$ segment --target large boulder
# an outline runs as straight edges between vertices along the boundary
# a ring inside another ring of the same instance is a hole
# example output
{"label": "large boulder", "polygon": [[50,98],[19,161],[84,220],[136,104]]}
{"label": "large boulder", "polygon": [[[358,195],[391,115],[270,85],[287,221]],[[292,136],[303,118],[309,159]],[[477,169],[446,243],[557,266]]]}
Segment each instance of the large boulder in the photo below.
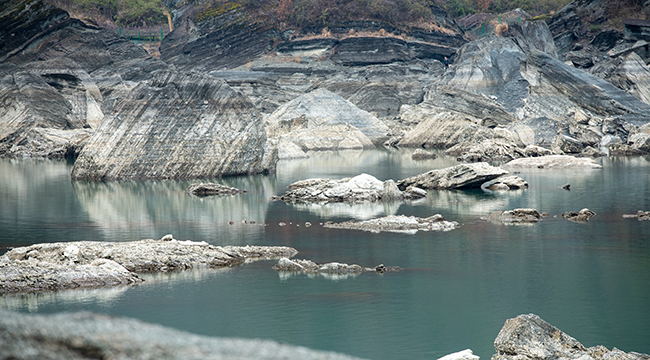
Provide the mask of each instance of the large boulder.
{"label": "large boulder", "polygon": [[182,75],[175,72],[162,71],[157,73],[154,78],[139,85],[132,92],[130,97],[119,104],[112,116],[106,118],[90,140],[75,163],[71,178],[78,180],[101,180],[207,178],[227,175],[252,174],[274,171],[278,154],[265,154],[266,135],[261,116],[247,99],[233,90],[222,80],[196,73]]}
{"label": "large boulder", "polygon": [[443,169],[432,170],[428,172],[401,180],[396,183],[399,189],[406,189],[411,186],[423,189],[451,189],[478,188],[484,183],[497,178],[508,173],[508,171],[492,166],[484,162],[469,164],[463,164]]}

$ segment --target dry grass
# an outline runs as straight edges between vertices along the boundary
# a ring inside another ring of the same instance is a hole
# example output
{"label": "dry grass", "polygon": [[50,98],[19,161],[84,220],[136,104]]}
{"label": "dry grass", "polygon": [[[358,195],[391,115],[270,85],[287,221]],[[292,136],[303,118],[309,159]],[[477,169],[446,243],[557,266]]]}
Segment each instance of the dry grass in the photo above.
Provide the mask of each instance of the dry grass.
{"label": "dry grass", "polygon": [[507,32],[508,30],[508,25],[505,23],[499,23],[495,25],[494,28],[495,35],[500,36],[501,36]]}

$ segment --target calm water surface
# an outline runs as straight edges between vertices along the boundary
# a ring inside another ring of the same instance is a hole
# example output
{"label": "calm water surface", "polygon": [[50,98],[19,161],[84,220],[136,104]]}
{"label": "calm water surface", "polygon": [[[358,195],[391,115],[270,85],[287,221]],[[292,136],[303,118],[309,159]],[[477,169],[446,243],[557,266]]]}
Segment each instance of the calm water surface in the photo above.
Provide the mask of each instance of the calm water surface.
{"label": "calm water surface", "polygon": [[[101,183],[70,182],[70,162],[0,159],[0,253],[11,247],[44,242],[89,240],[126,241],[160,237],[170,233],[178,239],[205,241],[215,245],[288,245],[300,250],[298,257],[320,262],[337,261],[369,266],[396,265],[406,269],[398,273],[335,277],[278,274],[270,268],[275,262],[261,261],[234,268],[149,275],[141,286],[0,296],[0,306],[16,311],[38,313],[85,310],[139,319],[203,335],[268,339],[312,348],[341,352],[370,359],[432,359],[468,348],[486,360],[494,353],[492,342],[506,319],[524,313],[535,313],[588,346],[601,345],[650,354],[650,223],[621,218],[621,214],[650,209],[650,157],[600,159],[603,170],[521,170],[520,176],[530,182],[529,190],[505,192],[463,191],[430,191],[427,199],[411,202],[368,204],[295,205],[268,201],[271,196],[283,193],[291,182],[312,177],[340,178],[367,173],[382,179],[399,179],[433,169],[458,164],[450,158],[413,162],[409,151],[378,150],[368,151],[312,154],[311,159],[280,162],[276,175],[217,179],[213,181],[249,190],[247,194],[229,197],[195,198],[183,192],[191,181],[164,181]],[[452,232],[421,232],[414,235],[323,229],[319,222],[368,219],[389,214],[428,216],[438,213],[462,225]],[[493,211],[529,206],[552,215],[534,226],[504,226],[479,219]],[[576,224],[559,218],[562,212],[579,210],[586,207],[598,213],[588,224]],[[557,188],[570,182],[571,192]]]}

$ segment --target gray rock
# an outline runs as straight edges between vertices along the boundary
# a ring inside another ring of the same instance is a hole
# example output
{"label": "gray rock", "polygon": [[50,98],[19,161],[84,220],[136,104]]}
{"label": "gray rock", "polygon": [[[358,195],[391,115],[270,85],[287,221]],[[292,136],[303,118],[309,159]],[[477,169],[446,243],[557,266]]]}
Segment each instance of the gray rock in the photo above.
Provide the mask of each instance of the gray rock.
{"label": "gray rock", "polygon": [[602,169],[602,166],[596,163],[593,159],[583,158],[577,158],[573,156],[565,155],[548,155],[546,156],[515,159],[503,165],[503,167],[518,168],[540,168],[553,169],[572,168],[595,169]]}
{"label": "gray rock", "polygon": [[507,161],[526,156],[524,149],[522,149],[515,144],[500,140],[486,139],[477,144],[468,143],[466,142],[460,143],[445,151],[445,155],[456,156],[458,161],[463,162],[502,161]]}
{"label": "gray rock", "polygon": [[597,214],[596,213],[586,208],[584,208],[578,212],[570,211],[571,212],[566,212],[562,214],[562,218],[563,218],[570,221],[580,223],[587,223],[591,217],[595,216]]}
{"label": "gray rock", "polygon": [[459,227],[458,223],[454,221],[446,221],[441,215],[437,214],[427,218],[422,218],[411,216],[397,215],[390,215],[385,217],[363,221],[356,221],[352,220],[340,223],[326,222],[323,226],[329,228],[346,229],[350,229],[368,231],[378,233],[383,231],[388,232],[397,232],[414,233],[418,231],[450,231]]}
{"label": "gray rock", "polygon": [[113,317],[85,312],[40,315],[24,314],[0,310],[0,338],[4,339],[0,345],[0,352],[5,358],[24,359],[77,360],[86,359],[126,359],[141,360],[150,359],[217,360],[230,359],[253,360],[288,359],[297,358],[309,360],[352,360],[356,358],[336,353],[312,350],[307,348],[282,344],[267,340],[228,339],[196,335],[158,325],[150,324],[134,319]]}
{"label": "gray rock", "polygon": [[278,159],[281,160],[300,159],[309,158],[309,155],[306,154],[299,145],[285,138],[280,138],[277,145],[278,153]]}
{"label": "gray rock", "polygon": [[512,225],[527,224],[536,223],[542,220],[542,215],[538,211],[534,209],[530,209],[518,208],[518,209],[503,211],[496,211],[490,214],[488,220],[495,222],[500,222],[504,224]]}
{"label": "gray rock", "polygon": [[219,184],[211,183],[200,183],[190,185],[186,191],[193,195],[200,196],[223,195],[233,195],[241,193],[246,193],[247,191]]}
{"label": "gray rock", "polygon": [[372,268],[361,267],[360,265],[354,264],[348,264],[333,262],[322,264],[318,264],[310,260],[306,260],[281,258],[276,265],[273,266],[273,270],[285,272],[325,273],[326,274],[342,274],[368,272],[376,272],[381,273],[399,271],[402,269],[395,266],[391,267],[387,267],[382,264]]}
{"label": "gray rock", "polygon": [[611,83],[619,88],[628,92],[646,104],[650,104],[650,70],[642,59],[636,53],[632,52],[626,55],[610,59],[599,63],[590,70],[591,73]]}
{"label": "gray rock", "polygon": [[526,189],[530,186],[525,180],[520,177],[515,175],[509,176],[502,176],[491,182],[484,184],[483,187],[490,190],[511,190]]}
{"label": "gray rock", "polygon": [[321,203],[334,202],[361,202],[390,201],[425,197],[427,193],[419,189],[408,189],[402,190],[398,188],[393,180],[388,180],[383,182],[372,176],[367,174],[362,174],[352,178],[346,178],[338,180],[324,179],[309,179],[296,182],[289,185],[289,190],[284,195],[273,197],[273,200],[278,200],[290,202],[317,202]]}
{"label": "gray rock", "polygon": [[0,292],[18,292],[61,289],[91,286],[103,286],[136,283],[142,281],[133,272],[149,272],[181,270],[204,266],[215,267],[239,265],[249,258],[274,258],[292,256],[298,252],[294,249],[286,247],[216,247],[205,242],[183,241],[175,240],[168,235],[160,240],[145,240],[129,242],[82,242],[46,243],[12,249],[0,258]]}
{"label": "gray rock", "polygon": [[312,128],[307,127],[294,129],[290,132],[283,135],[279,138],[280,144],[285,143],[293,143],[302,151],[351,150],[373,149],[375,147],[371,140],[358,129],[350,124],[344,123],[331,125],[323,125]]}
{"label": "gray rock", "polygon": [[227,175],[252,174],[274,171],[277,158],[263,161],[266,136],[261,117],[250,102],[232,89],[222,80],[203,74],[194,73],[183,75],[175,72],[163,71],[133,89],[128,99],[120,103],[111,116],[106,118],[86,145],[75,163],[71,176],[76,180],[174,179],[211,178]]}
{"label": "gray rock", "polygon": [[639,221],[650,220],[650,211],[644,211],[640,210],[636,213],[638,214],[623,214],[623,218],[635,218],[639,220]]}
{"label": "gray rock", "polygon": [[396,183],[400,189],[405,189],[409,186],[414,186],[424,189],[449,189],[478,188],[484,183],[497,178],[508,173],[506,170],[491,166],[484,162],[470,164],[463,164],[443,169],[432,170],[428,172],[401,180]]}
{"label": "gray rock", "polygon": [[584,148],[584,144],[576,139],[570,137],[565,135],[557,135],[553,140],[551,147],[552,151],[557,154],[576,154],[581,153]]}
{"label": "gray rock", "polygon": [[334,61],[339,62],[344,65],[349,65],[362,66],[372,64],[385,64],[400,61],[407,61],[412,59],[406,41],[396,38],[360,37],[354,37],[345,39],[339,41],[339,47],[337,53],[332,57]]}
{"label": "gray rock", "polygon": [[421,149],[417,149],[412,153],[411,158],[414,160],[419,160],[436,159],[438,156],[434,153]]}

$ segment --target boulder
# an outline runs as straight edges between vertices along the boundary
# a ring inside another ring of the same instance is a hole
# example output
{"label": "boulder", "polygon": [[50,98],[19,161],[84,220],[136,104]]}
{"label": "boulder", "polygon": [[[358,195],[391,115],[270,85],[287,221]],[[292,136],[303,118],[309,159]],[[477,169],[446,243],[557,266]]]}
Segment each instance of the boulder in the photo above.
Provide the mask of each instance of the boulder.
{"label": "boulder", "polygon": [[347,124],[353,126],[375,143],[382,143],[386,138],[388,127],[373,115],[360,109],[350,102],[324,88],[321,88],[300,96],[281,106],[266,119],[266,126],[270,137],[277,137],[299,129],[305,129],[312,132],[320,128],[325,128],[337,125]]}
{"label": "boulder", "polygon": [[136,283],[142,281],[133,272],[151,272],[181,270],[204,266],[211,267],[233,266],[241,264],[247,259],[275,258],[292,256],[297,253],[296,249],[285,247],[216,247],[205,242],[183,241],[175,240],[170,234],[159,240],[146,240],[127,242],[94,242],[90,241],[57,243],[46,243],[12,249],[0,258],[0,292],[19,292],[62,289],[93,286],[104,286]]}
{"label": "boulder", "polygon": [[542,220],[542,215],[538,211],[534,209],[530,209],[518,208],[518,209],[503,211],[496,211],[490,214],[488,218],[491,221],[496,222],[500,222],[504,224],[511,225],[527,224],[536,223]]}
{"label": "boulder", "polygon": [[416,160],[420,160],[435,159],[439,156],[434,153],[421,149],[417,149],[411,154],[411,159]]}
{"label": "boulder", "polygon": [[320,203],[333,202],[361,202],[388,201],[419,198],[426,196],[426,192],[421,189],[410,188],[402,190],[398,188],[393,180],[381,181],[370,175],[366,174],[362,174],[352,178],[346,178],[338,180],[324,179],[309,179],[296,182],[289,185],[289,190],[284,195],[273,197],[273,200],[278,200],[290,202],[316,202]]}
{"label": "boulder", "polygon": [[197,196],[225,195],[233,195],[241,193],[246,193],[247,191],[219,184],[211,183],[199,183],[190,185],[186,191],[191,194]]}
{"label": "boulder", "polygon": [[186,332],[129,318],[121,318],[86,312],[66,312],[58,314],[41,315],[12,312],[0,309],[0,338],[4,339],[0,346],[0,350],[5,358],[20,359],[77,360],[94,358],[113,359],[132,359],[137,360],[154,359],[217,360],[221,359],[262,360],[298,358],[308,360],[350,360],[359,359],[337,353],[313,350],[307,348],[278,343],[274,341],[217,338],[191,334]]}
{"label": "boulder", "polygon": [[563,218],[570,221],[580,223],[587,223],[591,217],[595,216],[597,214],[596,213],[586,208],[584,208],[578,212],[570,211],[571,212],[566,212],[562,214],[562,218]]}
{"label": "boulder", "polygon": [[274,171],[277,158],[264,160],[266,137],[261,116],[247,99],[230,88],[223,80],[199,73],[182,74],[171,71],[160,71],[150,80],[142,83],[132,90],[131,95],[117,106],[111,116],[105,119],[84,148],[74,165],[71,176],[75,180],[173,179],[213,178],[228,175],[254,174]]}
{"label": "boulder", "polygon": [[462,351],[450,354],[449,354],[438,359],[436,360],[479,360],[479,356],[473,354],[472,350],[471,349],[467,349]]}
{"label": "boulder", "polygon": [[362,272],[376,272],[381,273],[399,271],[402,269],[395,266],[391,267],[387,267],[382,264],[372,268],[361,267],[360,265],[354,264],[349,264],[333,262],[322,264],[318,264],[310,260],[291,259],[285,258],[280,258],[277,264],[273,266],[273,270],[277,271],[292,272],[318,273],[333,274],[361,273]]}
{"label": "boulder", "polygon": [[505,176],[500,177],[493,181],[485,184],[482,187],[489,190],[510,190],[527,189],[530,185],[525,180],[520,177],[515,175]]}
{"label": "boulder", "polygon": [[390,215],[385,217],[362,221],[356,221],[352,220],[340,223],[326,222],[323,226],[328,228],[347,229],[362,230],[377,233],[384,231],[389,232],[396,232],[415,233],[418,231],[450,231],[459,227],[458,223],[454,221],[447,221],[439,214],[426,218],[421,218],[413,216],[395,215]]}
{"label": "boulder", "polygon": [[451,189],[478,188],[484,183],[497,178],[508,173],[508,171],[492,166],[484,162],[470,164],[463,164],[443,169],[432,170],[428,172],[401,180],[395,183],[401,189],[405,189],[410,186],[413,186],[424,189]]}
{"label": "boulder", "polygon": [[551,147],[552,151],[557,154],[576,154],[581,153],[585,146],[581,141],[565,135],[557,135],[553,140]]}
{"label": "boulder", "polygon": [[466,142],[460,143],[445,151],[445,155],[456,156],[458,161],[463,162],[501,161],[507,161],[526,156],[524,149],[519,148],[516,144],[507,142],[502,140],[490,139],[486,139],[477,144],[468,143]]}
{"label": "boulder", "polygon": [[604,168],[592,159],[584,158],[579,158],[567,155],[548,155],[546,156],[536,157],[515,159],[503,165],[503,167],[516,168],[536,168],[557,169],[572,168],[595,169],[600,169]]}

